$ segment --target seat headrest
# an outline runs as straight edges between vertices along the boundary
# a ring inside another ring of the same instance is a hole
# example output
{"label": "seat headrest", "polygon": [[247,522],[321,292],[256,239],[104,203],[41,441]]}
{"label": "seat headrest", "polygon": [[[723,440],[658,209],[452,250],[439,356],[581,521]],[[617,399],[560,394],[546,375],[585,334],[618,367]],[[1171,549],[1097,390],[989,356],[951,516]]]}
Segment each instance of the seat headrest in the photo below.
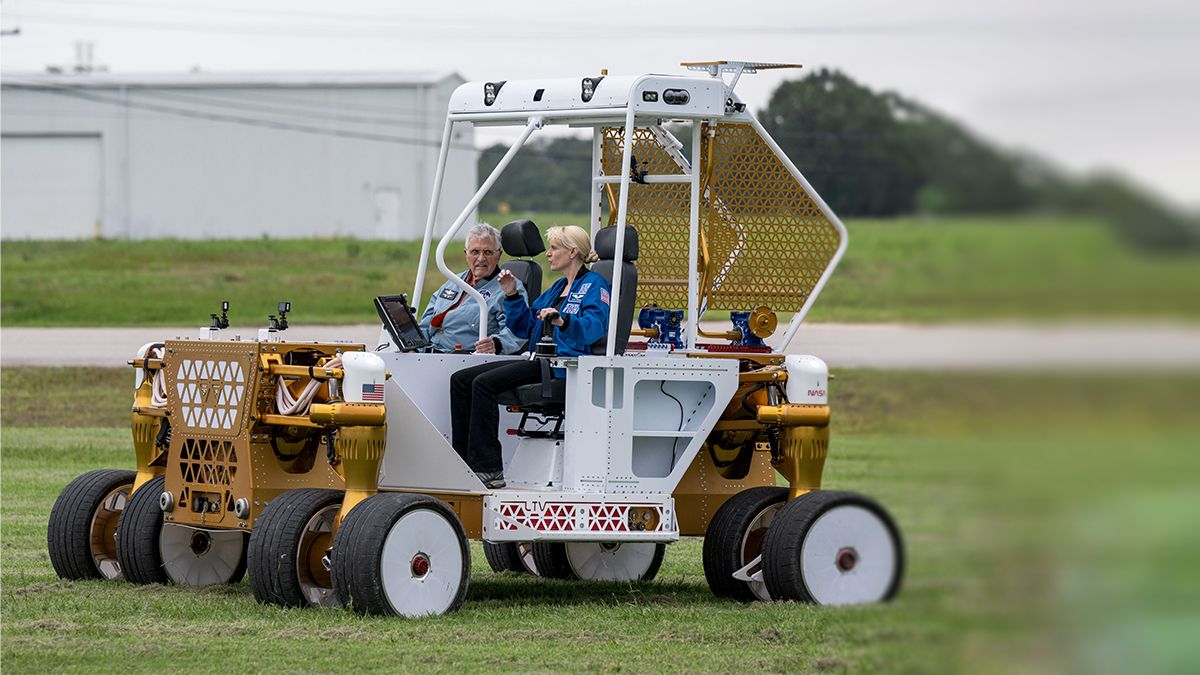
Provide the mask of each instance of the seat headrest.
{"label": "seat headrest", "polygon": [[[600,260],[612,260],[615,255],[617,239],[617,226],[610,226],[597,231],[594,246],[595,250]],[[632,226],[626,225],[625,230],[625,240],[622,255],[624,262],[634,262],[638,257],[638,236],[636,231]]]}
{"label": "seat headrest", "polygon": [[529,219],[510,222],[501,229],[501,244],[506,254],[512,257],[524,257],[535,256],[545,251],[545,246],[537,226]]}

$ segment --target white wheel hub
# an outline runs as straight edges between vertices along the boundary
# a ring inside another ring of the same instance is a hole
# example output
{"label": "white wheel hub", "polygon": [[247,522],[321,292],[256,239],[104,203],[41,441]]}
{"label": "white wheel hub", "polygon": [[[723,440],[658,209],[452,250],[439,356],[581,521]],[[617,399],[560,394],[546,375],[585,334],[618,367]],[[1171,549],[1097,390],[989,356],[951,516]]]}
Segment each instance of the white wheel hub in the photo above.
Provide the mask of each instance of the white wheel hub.
{"label": "white wheel hub", "polygon": [[167,577],[176,583],[192,586],[204,586],[227,583],[240,565],[245,544],[245,534],[239,530],[207,530],[175,524],[163,524],[159,540],[159,547]]}
{"label": "white wheel hub", "polygon": [[461,540],[454,525],[442,515],[430,509],[416,508],[402,515],[391,528],[384,542],[380,562],[380,571],[386,598],[396,614],[408,617],[441,614],[447,611],[459,593],[466,572]]}
{"label": "white wheel hub", "polygon": [[657,544],[648,542],[627,543],[605,542],[567,542],[564,547],[570,567],[580,579],[599,581],[635,581],[641,579],[649,569],[655,556]]}
{"label": "white wheel hub", "polygon": [[871,510],[855,505],[835,506],[819,516],[806,533],[801,550],[801,564],[804,583],[813,599],[821,605],[845,605],[878,602],[885,597],[897,574],[898,554],[895,541],[887,525]]}

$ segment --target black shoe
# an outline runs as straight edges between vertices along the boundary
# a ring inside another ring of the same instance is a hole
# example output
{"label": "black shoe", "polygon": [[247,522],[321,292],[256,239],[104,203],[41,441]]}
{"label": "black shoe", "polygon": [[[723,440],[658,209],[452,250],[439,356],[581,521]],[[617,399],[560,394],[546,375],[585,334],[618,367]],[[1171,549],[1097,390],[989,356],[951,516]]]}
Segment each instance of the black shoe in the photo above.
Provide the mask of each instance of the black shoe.
{"label": "black shoe", "polygon": [[484,486],[490,489],[497,489],[505,487],[506,483],[502,471],[496,471],[494,472],[476,472],[477,476]]}

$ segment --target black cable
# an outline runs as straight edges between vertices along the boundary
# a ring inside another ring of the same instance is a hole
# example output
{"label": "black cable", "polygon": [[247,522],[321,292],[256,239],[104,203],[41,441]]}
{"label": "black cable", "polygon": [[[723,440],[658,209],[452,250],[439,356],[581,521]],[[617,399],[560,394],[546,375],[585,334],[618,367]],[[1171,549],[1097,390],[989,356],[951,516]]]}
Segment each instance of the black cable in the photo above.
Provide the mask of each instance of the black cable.
{"label": "black cable", "polygon": [[[676,402],[680,410],[680,419],[677,431],[682,431],[684,423],[684,407],[678,398],[665,391],[665,380],[660,381],[660,391],[667,396]],[[677,444],[681,437],[677,436],[672,445],[672,469],[677,461]]]}

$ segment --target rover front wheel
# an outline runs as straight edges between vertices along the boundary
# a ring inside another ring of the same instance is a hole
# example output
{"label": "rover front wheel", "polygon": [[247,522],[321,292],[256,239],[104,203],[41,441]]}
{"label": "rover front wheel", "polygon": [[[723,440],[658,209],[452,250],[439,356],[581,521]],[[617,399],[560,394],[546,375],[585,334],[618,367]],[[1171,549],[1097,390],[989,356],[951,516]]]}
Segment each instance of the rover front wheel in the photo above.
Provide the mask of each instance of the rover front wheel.
{"label": "rover front wheel", "polygon": [[164,569],[160,546],[160,537],[163,525],[163,515],[160,505],[160,498],[163,492],[165,481],[164,476],[158,476],[143,484],[130,498],[123,511],[117,527],[117,554],[125,580],[138,584],[167,583],[169,579]]}
{"label": "rover front wheel", "polygon": [[331,560],[332,579],[339,595],[358,613],[412,617],[438,615],[457,610],[465,599],[469,582],[470,550],[465,531],[455,513],[440,500],[420,494],[380,493],[358,504],[344,520],[336,535]]}
{"label": "rover front wheel", "polygon": [[763,577],[772,598],[826,605],[854,605],[890,600],[897,593],[903,576],[904,552],[899,530],[891,517],[878,502],[857,493],[834,491],[817,491],[804,494],[788,503],[777,515],[764,543],[763,560]]}
{"label": "rover front wheel", "polygon": [[661,565],[666,548],[665,544],[649,542],[568,542],[564,545],[567,562],[575,577],[585,580],[600,581],[649,581],[655,577]]}
{"label": "rover front wheel", "polygon": [[99,469],[82,474],[67,485],[57,498],[50,514],[47,531],[48,550],[53,568],[58,576],[65,579],[79,579],[100,578],[113,580],[123,578],[117,554],[116,531],[120,517],[127,504],[136,473],[128,470]]}

